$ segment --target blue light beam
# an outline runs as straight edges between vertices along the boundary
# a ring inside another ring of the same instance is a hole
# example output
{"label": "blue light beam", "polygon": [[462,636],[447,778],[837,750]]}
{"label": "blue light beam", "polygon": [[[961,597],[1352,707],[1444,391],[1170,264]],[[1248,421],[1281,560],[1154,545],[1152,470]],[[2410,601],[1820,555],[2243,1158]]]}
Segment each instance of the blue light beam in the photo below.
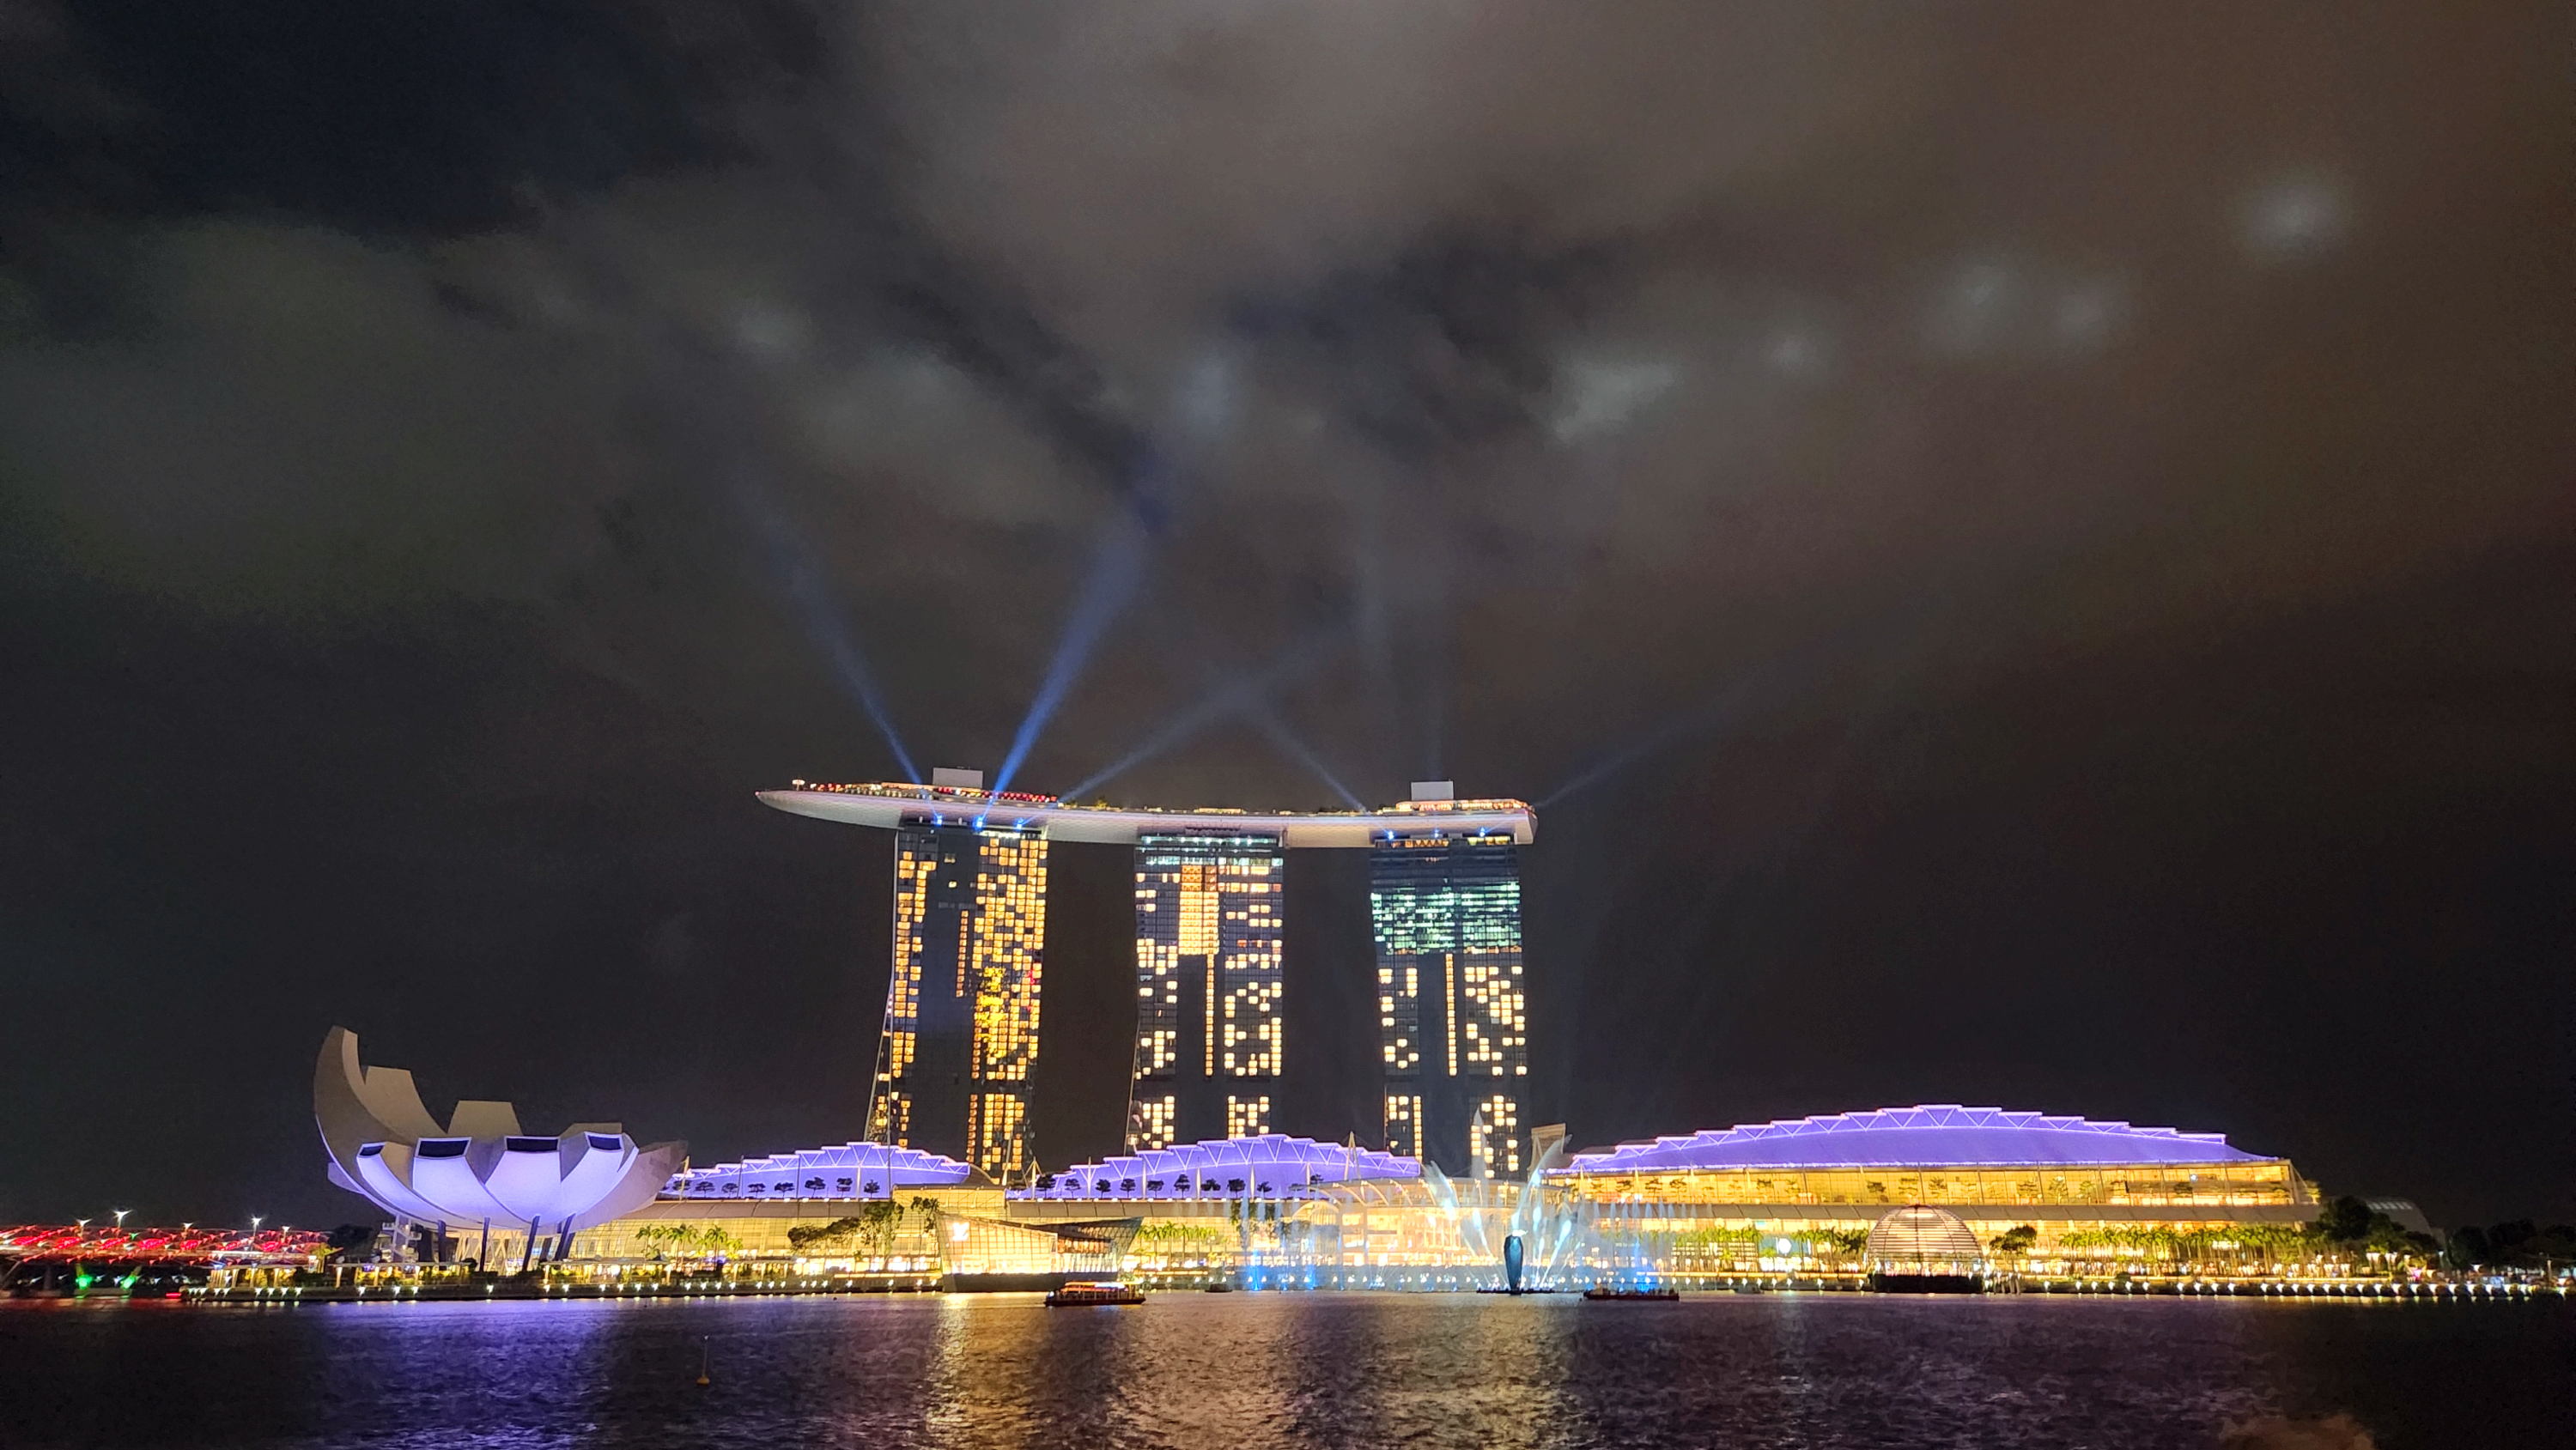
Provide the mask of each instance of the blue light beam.
{"label": "blue light beam", "polygon": [[1570,778],[1536,804],[1544,810],[1685,739],[1740,722],[1758,708],[1775,703],[1819,682],[1827,662],[1869,630],[1849,625],[1822,642],[1757,665],[1695,707],[1675,717]]}
{"label": "blue light beam", "polygon": [[858,701],[889,747],[906,780],[924,779],[900,738],[874,673],[842,623],[840,610],[816,557],[800,542],[755,481],[739,476],[735,492],[746,514],[750,517],[770,567],[781,582],[809,641],[822,653],[845,689]]}
{"label": "blue light beam", "polygon": [[1080,675],[1100,641],[1133,592],[1140,577],[1145,554],[1145,521],[1123,511],[1114,521],[1075,600],[1048,670],[991,788],[997,792],[1008,789],[1016,773]]}
{"label": "blue light beam", "polygon": [[1311,641],[1293,648],[1261,672],[1213,690],[1191,704],[1126,755],[1062,793],[1070,800],[1164,753],[1226,717],[1240,713],[1260,719],[1257,708],[1272,692],[1318,668],[1335,650],[1332,641]]}
{"label": "blue light beam", "polygon": [[1273,745],[1305,767],[1327,786],[1353,811],[1366,811],[1366,807],[1323,763],[1316,753],[1274,716],[1266,712],[1252,714],[1251,719]]}

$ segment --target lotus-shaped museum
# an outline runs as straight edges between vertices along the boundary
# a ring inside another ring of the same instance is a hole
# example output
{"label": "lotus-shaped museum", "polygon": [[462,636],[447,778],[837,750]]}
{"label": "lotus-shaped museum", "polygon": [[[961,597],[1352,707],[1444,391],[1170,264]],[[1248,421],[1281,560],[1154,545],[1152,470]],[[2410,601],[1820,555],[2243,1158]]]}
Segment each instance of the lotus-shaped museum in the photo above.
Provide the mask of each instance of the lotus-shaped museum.
{"label": "lotus-shaped museum", "polygon": [[326,1039],[315,1069],[315,1114],[330,1160],[330,1181],[364,1196],[398,1219],[448,1229],[510,1226],[533,1243],[550,1234],[561,1244],[580,1231],[632,1212],[653,1200],[682,1164],[687,1145],[675,1141],[640,1147],[617,1123],[580,1123],[555,1136],[525,1136],[509,1102],[460,1100],[444,1128],[427,1112],[408,1069],[361,1066],[356,1034],[335,1026]]}

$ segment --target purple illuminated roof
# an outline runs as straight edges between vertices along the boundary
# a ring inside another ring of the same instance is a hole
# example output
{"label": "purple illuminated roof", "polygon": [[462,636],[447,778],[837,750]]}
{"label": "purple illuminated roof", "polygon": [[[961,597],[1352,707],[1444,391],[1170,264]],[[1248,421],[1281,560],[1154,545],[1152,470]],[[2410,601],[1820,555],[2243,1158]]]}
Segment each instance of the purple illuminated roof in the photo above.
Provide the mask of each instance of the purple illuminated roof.
{"label": "purple illuminated roof", "polygon": [[1376,1150],[1351,1148],[1288,1135],[1266,1134],[1233,1139],[1212,1140],[1108,1158],[1041,1177],[1037,1188],[1015,1191],[1008,1196],[1043,1200],[1109,1198],[1194,1198],[1285,1194],[1321,1182],[1369,1179],[1409,1179],[1421,1176],[1418,1160]]}
{"label": "purple illuminated roof", "polygon": [[858,1142],[700,1168],[684,1169],[663,1184],[661,1197],[723,1200],[884,1198],[901,1188],[954,1186],[965,1181],[971,1170],[964,1162],[919,1150],[874,1143]]}
{"label": "purple illuminated roof", "polygon": [[1622,1144],[1615,1148],[1576,1154],[1563,1172],[1574,1174],[1775,1167],[1923,1167],[2201,1163],[2267,1161],[2229,1146],[2222,1135],[1990,1108],[1924,1105],[1790,1120]]}

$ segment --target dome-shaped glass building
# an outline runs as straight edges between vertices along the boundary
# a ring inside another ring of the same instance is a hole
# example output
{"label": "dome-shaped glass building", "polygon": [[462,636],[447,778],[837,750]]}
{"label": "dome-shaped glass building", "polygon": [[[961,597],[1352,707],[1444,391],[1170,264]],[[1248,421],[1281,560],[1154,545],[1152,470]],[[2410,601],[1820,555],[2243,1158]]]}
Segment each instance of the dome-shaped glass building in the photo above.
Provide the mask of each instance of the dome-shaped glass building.
{"label": "dome-shaped glass building", "polygon": [[1872,1288],[1892,1292],[1973,1292],[1982,1285],[1984,1259],[1976,1236],[1959,1217],[1942,1209],[1918,1204],[1893,1210],[1878,1219],[1868,1232],[1865,1254]]}

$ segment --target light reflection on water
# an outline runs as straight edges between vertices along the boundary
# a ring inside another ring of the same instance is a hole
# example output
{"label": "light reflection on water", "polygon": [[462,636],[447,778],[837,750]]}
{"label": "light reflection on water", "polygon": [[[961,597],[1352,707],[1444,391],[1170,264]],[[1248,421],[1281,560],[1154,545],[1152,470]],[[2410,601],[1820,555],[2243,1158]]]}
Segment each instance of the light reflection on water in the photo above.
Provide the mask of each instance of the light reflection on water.
{"label": "light reflection on water", "polygon": [[[1571,1446],[2216,1446],[2224,1426],[2270,1415],[2354,1414],[2383,1447],[2576,1445],[2576,1315],[2563,1304],[2449,1306],[2021,1298],[1981,1300],[1714,1294],[1667,1306],[1465,1296],[1174,1293],[1138,1307],[1049,1311],[1031,1296],[220,1308],[0,1302],[0,1444],[353,1446],[633,1446],[1236,1447],[1266,1445]],[[714,1384],[696,1386],[702,1336],[712,1350]]]}

